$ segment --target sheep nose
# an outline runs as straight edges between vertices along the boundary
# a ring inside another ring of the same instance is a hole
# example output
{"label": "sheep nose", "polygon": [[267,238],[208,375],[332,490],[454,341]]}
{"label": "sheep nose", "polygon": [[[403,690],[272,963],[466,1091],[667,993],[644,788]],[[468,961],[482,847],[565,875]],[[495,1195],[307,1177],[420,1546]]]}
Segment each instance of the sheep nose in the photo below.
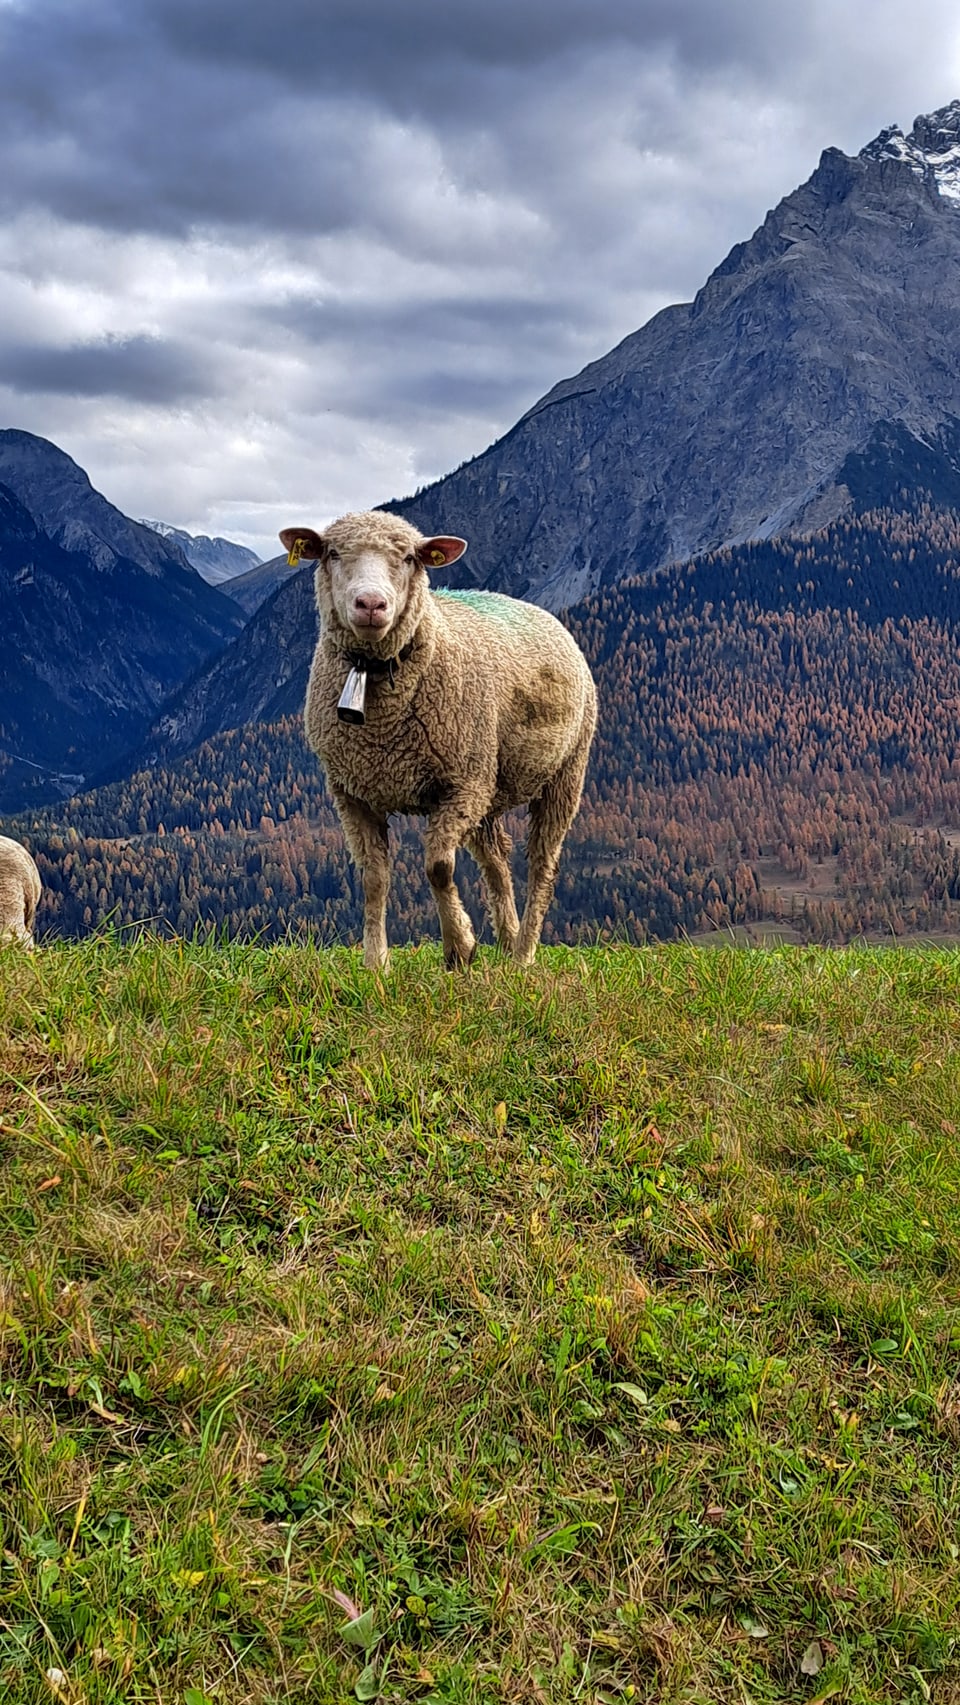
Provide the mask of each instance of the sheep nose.
{"label": "sheep nose", "polygon": [[354,600],[354,607],[357,613],[370,617],[376,614],[383,614],[387,608],[387,599],[381,595],[376,593],[358,594]]}

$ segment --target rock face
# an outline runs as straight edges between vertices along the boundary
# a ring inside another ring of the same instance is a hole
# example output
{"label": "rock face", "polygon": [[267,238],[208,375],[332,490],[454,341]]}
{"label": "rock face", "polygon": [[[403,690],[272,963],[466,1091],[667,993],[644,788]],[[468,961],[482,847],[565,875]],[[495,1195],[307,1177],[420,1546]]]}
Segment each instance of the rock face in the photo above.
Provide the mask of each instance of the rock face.
{"label": "rock face", "polygon": [[[960,102],[917,121],[909,137],[890,128],[854,158],[828,148],[809,181],[783,200],[748,241],[735,247],[690,303],[667,308],[605,357],[555,387],[488,451],[410,499],[388,505],[424,530],[465,535],[471,548],[444,578],[450,585],[490,587],[563,610],[596,589],[725,544],[821,526],[852,508],[899,503],[901,492],[931,491],[938,502],[954,504],[960,485],[960,203],[954,194],[960,146]],[[281,659],[285,694],[305,684],[316,627],[298,576],[257,611],[238,646],[213,665],[210,682],[195,681],[160,744],[170,756],[221,728],[252,720],[271,699],[271,660]],[[252,673],[260,657],[264,680]]]}
{"label": "rock face", "polygon": [[[179,547],[188,561],[208,584],[221,585],[260,567],[261,560],[252,550],[219,536],[194,535],[160,521],[143,519],[142,524]],[[232,588],[225,588],[229,595],[233,595]]]}
{"label": "rock face", "polygon": [[96,769],[140,741],[161,703],[191,674],[222,651],[243,625],[242,611],[199,577],[176,547],[124,516],[94,491],[83,471],[56,447],[27,433],[0,432],[0,607],[4,626],[0,651],[0,810],[7,811],[74,791]]}

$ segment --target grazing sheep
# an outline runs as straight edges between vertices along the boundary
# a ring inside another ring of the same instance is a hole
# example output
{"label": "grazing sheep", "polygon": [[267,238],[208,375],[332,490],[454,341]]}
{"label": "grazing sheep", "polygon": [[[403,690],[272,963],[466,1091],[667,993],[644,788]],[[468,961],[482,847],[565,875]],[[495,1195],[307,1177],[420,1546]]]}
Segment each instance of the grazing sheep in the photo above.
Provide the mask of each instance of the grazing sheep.
{"label": "grazing sheep", "polygon": [[[587,663],[570,635],[554,617],[540,608],[489,592],[429,591],[426,569],[451,564],[467,549],[462,538],[427,537],[395,514],[371,512],[343,516],[320,534],[306,528],[289,528],[279,534],[292,559],[317,560],[316,593],[321,625],[304,708],[307,739],[322,761],[352,857],[361,871],[365,898],[364,961],[368,967],[387,967],[386,908],[389,879],[387,819],[393,812],[425,815],[425,867],[438,909],[447,968],[470,964],[477,944],[454,881],[455,853],[465,844],[481,868],[497,940],[521,965],[532,962],[553,891],[562,843],[577,808],[596,722],[596,691]],[[517,916],[509,858],[512,846],[500,820],[503,813],[526,802],[530,807],[528,894],[522,923]],[[366,682],[366,708],[358,708],[358,671]]]}
{"label": "grazing sheep", "polygon": [[35,861],[21,844],[5,836],[0,836],[0,945],[12,941],[33,949],[33,927],[36,910],[41,894],[41,881]]}

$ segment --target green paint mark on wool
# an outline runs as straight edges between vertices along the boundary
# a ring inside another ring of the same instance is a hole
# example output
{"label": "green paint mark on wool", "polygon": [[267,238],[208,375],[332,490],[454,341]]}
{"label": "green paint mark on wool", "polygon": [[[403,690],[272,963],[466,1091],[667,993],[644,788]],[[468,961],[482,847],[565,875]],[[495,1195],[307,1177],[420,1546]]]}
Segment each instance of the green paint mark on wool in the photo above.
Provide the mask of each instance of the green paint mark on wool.
{"label": "green paint mark on wool", "polygon": [[459,590],[440,588],[434,594],[441,599],[463,603],[480,616],[515,627],[526,627],[530,624],[536,613],[530,606],[504,595],[485,591]]}

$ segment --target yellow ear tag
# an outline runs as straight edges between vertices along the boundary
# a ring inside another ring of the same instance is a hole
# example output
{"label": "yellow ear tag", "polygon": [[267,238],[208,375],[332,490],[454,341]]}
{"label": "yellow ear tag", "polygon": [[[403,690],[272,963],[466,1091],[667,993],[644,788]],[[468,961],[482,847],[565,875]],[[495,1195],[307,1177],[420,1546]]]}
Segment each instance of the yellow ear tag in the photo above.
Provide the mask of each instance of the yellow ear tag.
{"label": "yellow ear tag", "polygon": [[446,561],[446,557],[444,551],[437,549],[430,551],[430,561],[433,566],[438,566],[445,565]]}
{"label": "yellow ear tag", "polygon": [[300,562],[306,542],[303,538],[298,537],[294,541],[292,546],[289,551],[287,560],[288,566],[296,567]]}

